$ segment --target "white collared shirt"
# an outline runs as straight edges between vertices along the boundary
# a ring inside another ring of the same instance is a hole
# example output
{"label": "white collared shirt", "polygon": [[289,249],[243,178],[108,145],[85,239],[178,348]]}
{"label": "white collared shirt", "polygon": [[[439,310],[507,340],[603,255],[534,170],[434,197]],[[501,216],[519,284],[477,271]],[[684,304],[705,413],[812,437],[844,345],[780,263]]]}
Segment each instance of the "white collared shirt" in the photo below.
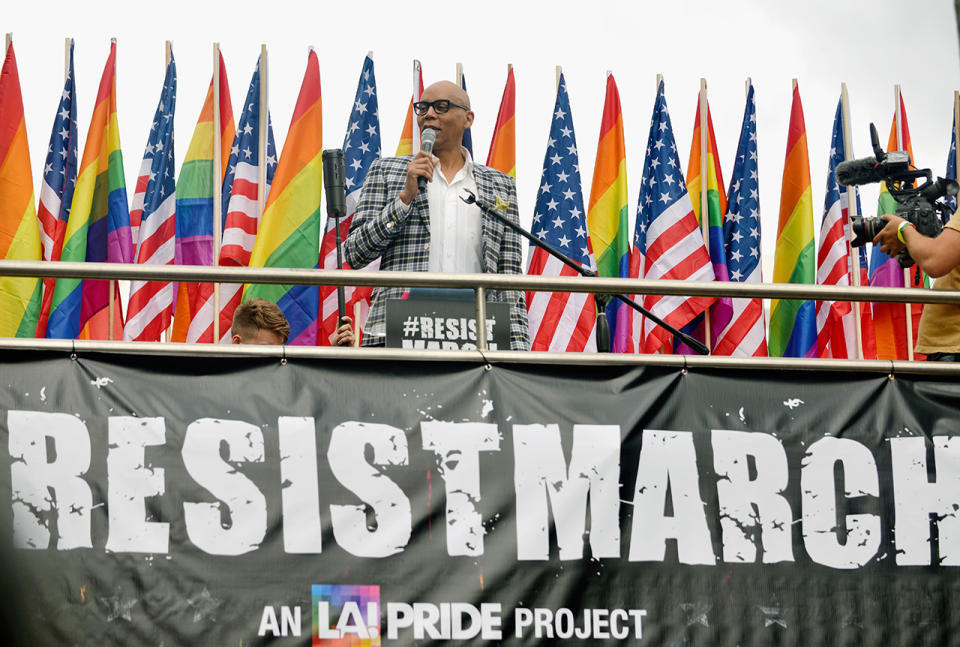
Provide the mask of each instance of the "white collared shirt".
{"label": "white collared shirt", "polygon": [[477,195],[477,186],[472,172],[473,162],[468,150],[461,148],[466,162],[449,183],[437,163],[432,180],[427,185],[430,225],[430,239],[428,271],[433,272],[466,273],[482,273],[481,222],[482,214],[477,204],[466,204],[461,198],[467,189]]}

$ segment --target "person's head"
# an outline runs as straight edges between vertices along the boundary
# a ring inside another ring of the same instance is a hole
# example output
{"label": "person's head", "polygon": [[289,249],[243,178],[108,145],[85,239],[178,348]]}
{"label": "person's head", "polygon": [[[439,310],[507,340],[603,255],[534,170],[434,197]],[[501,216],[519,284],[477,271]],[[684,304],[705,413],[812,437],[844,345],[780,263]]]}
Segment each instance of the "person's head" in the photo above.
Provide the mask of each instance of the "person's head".
{"label": "person's head", "polygon": [[[475,115],[470,109],[470,101],[466,92],[456,84],[449,81],[441,81],[431,85],[424,90],[418,103],[417,120],[420,130],[433,127],[437,136],[434,148],[435,153],[454,149],[459,150],[464,130],[470,127]],[[436,101],[442,101],[439,105],[435,104],[425,108],[424,106]]]}
{"label": "person's head", "polygon": [[250,344],[281,345],[286,343],[290,332],[290,326],[281,309],[273,302],[260,298],[255,298],[239,305],[235,311],[231,327],[232,343],[237,344]]}

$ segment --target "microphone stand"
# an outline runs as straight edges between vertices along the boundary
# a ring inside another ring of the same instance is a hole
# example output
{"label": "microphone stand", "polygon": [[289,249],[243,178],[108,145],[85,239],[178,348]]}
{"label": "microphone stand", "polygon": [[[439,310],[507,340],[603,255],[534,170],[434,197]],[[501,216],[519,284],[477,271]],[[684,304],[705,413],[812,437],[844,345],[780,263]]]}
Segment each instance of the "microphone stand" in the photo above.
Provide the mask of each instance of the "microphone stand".
{"label": "microphone stand", "polygon": [[[610,333],[605,311],[606,306],[612,296],[646,317],[675,336],[688,346],[701,355],[708,355],[709,351],[705,344],[670,325],[624,294],[602,295],[594,294],[597,310],[597,346],[599,352],[610,352]],[[597,273],[580,265],[552,246],[544,242],[534,235],[508,219],[502,211],[505,205],[501,205],[499,199],[497,205],[493,206],[483,201],[470,190],[463,190],[468,195],[459,197],[467,204],[476,204],[482,212],[494,217],[514,231],[553,256],[585,277],[598,277]]]}

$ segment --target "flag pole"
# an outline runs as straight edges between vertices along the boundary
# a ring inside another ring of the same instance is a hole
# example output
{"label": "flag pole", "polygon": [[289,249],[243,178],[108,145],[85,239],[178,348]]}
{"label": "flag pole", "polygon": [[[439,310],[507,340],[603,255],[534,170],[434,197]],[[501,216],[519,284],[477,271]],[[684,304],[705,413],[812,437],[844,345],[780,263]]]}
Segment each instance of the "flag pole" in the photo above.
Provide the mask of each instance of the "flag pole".
{"label": "flag pole", "polygon": [[66,82],[69,72],[70,54],[71,46],[74,40],[70,37],[66,37],[65,40],[64,65],[64,81]]}
{"label": "flag pole", "polygon": [[[854,186],[846,186],[847,202],[847,220],[844,224],[844,242],[852,271],[852,283],[853,287],[860,287],[860,266],[859,251],[854,251],[850,245],[849,230],[851,217],[861,215],[855,212],[857,203]],[[844,160],[848,161],[853,159],[852,144],[852,136],[849,112],[849,102],[846,82],[841,82],[841,120],[843,132]],[[861,303],[854,300],[853,305],[855,317],[855,335],[858,359],[863,359],[862,320]]]}
{"label": "flag pole", "polygon": [[[960,91],[954,91],[954,131],[955,135],[960,136]],[[960,169],[960,142],[955,141],[954,159],[955,169]]]}
{"label": "flag pole", "polygon": [[[213,265],[218,267],[222,236],[221,226],[222,216],[222,163],[220,97],[220,50],[218,42],[213,42],[213,80],[212,84],[213,130],[213,157],[214,169],[213,178]],[[214,283],[213,343],[220,343],[220,283]]]}
{"label": "flag pole", "polygon": [[[108,284],[109,297],[108,304],[108,340],[115,340],[115,316],[114,309],[115,301],[116,279],[111,279]],[[114,58],[113,83],[116,88],[116,58]],[[116,45],[118,39],[114,37],[110,39],[111,45]],[[112,89],[110,94],[113,94]]]}
{"label": "flag pole", "polygon": [[267,45],[262,43],[261,48],[259,73],[260,79],[258,136],[259,157],[258,162],[258,187],[257,216],[258,222],[261,222],[265,205],[265,198],[267,143],[267,99],[268,95],[267,62]]}
{"label": "flag pole", "polygon": [[[421,64],[419,60],[413,59],[412,94],[414,104],[420,100],[420,83],[419,83],[421,68]],[[420,133],[415,112],[411,114],[412,140],[412,151],[415,156],[420,150]]]}
{"label": "flag pole", "polygon": [[455,81],[458,86],[462,87],[463,71],[463,66],[461,62],[456,63]]}
{"label": "flag pole", "polygon": [[[895,108],[895,126],[897,150],[904,150],[903,129],[901,107],[901,88],[899,84],[895,84],[894,88]],[[912,316],[912,303],[905,303],[906,319],[907,349],[907,358],[910,362],[914,359],[913,344],[914,334]],[[903,268],[904,287],[910,287],[912,283],[909,268]]]}
{"label": "flag pole", "polygon": [[4,56],[6,56],[6,54],[12,42],[12,32],[7,32],[5,35],[5,39]]}
{"label": "flag pole", "polygon": [[[708,255],[710,255],[709,228],[708,185],[708,158],[709,152],[708,129],[707,84],[705,78],[700,78],[699,112],[700,132],[700,215],[702,235]],[[705,342],[708,349],[712,349],[712,338],[710,309],[704,310],[704,322]]]}
{"label": "flag pole", "polygon": [[562,75],[562,66],[556,64],[555,69],[555,91],[559,91],[560,83],[560,79]]}
{"label": "flag pole", "polygon": [[[655,101],[656,103],[656,98],[659,93],[660,86],[663,79],[663,75],[658,73],[656,76]],[[655,351],[659,354],[665,354],[666,350],[666,346],[667,342],[661,345],[662,346]],[[641,340],[643,335],[641,329]]]}

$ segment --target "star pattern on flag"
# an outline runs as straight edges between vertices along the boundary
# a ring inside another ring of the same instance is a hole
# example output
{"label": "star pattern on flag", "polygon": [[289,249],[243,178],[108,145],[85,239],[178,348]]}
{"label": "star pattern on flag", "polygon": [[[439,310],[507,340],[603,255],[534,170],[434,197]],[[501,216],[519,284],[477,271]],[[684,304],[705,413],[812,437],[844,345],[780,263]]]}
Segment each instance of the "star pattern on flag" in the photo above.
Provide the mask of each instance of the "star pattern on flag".
{"label": "star pattern on flag", "polygon": [[[260,80],[259,63],[248,89],[246,106],[241,114],[223,182],[222,203],[222,217],[225,222],[238,161],[254,166],[259,166],[259,110],[255,101],[259,96]],[[266,163],[267,185],[271,184],[278,158],[273,134],[272,121],[268,110],[267,121],[267,150]]]}
{"label": "star pattern on flag", "polygon": [[149,179],[144,193],[141,225],[154,212],[167,197],[175,193],[174,173],[175,161],[173,139],[173,117],[175,109],[177,76],[175,63],[172,54],[165,81],[144,154],[144,162],[149,161]]}
{"label": "star pattern on flag", "polygon": [[641,185],[633,244],[645,255],[647,251],[646,242],[646,232],[650,224],[687,192],[685,182],[676,180],[680,175],[680,162],[664,94],[659,92],[651,123],[650,138],[646,151],[646,161],[641,179]]}
{"label": "star pattern on flag", "polygon": [[373,59],[366,57],[361,75],[361,81],[343,145],[346,173],[345,181],[347,194],[360,188],[373,161],[380,156],[381,142],[379,129],[378,98],[373,73]]}
{"label": "star pattern on flag", "polygon": [[728,196],[728,216],[724,224],[724,234],[726,253],[730,280],[742,282],[753,272],[760,262],[760,217],[758,193],[758,175],[755,103],[751,101],[747,105],[748,117],[745,122],[746,138],[741,137],[741,144],[746,141],[746,147],[737,155],[732,176],[731,190]]}
{"label": "star pattern on flag", "polygon": [[542,174],[542,180],[535,207],[532,228],[532,233],[574,260],[593,269],[592,255],[587,237],[577,149],[565,81],[561,78],[557,101],[558,105],[553,117]]}

